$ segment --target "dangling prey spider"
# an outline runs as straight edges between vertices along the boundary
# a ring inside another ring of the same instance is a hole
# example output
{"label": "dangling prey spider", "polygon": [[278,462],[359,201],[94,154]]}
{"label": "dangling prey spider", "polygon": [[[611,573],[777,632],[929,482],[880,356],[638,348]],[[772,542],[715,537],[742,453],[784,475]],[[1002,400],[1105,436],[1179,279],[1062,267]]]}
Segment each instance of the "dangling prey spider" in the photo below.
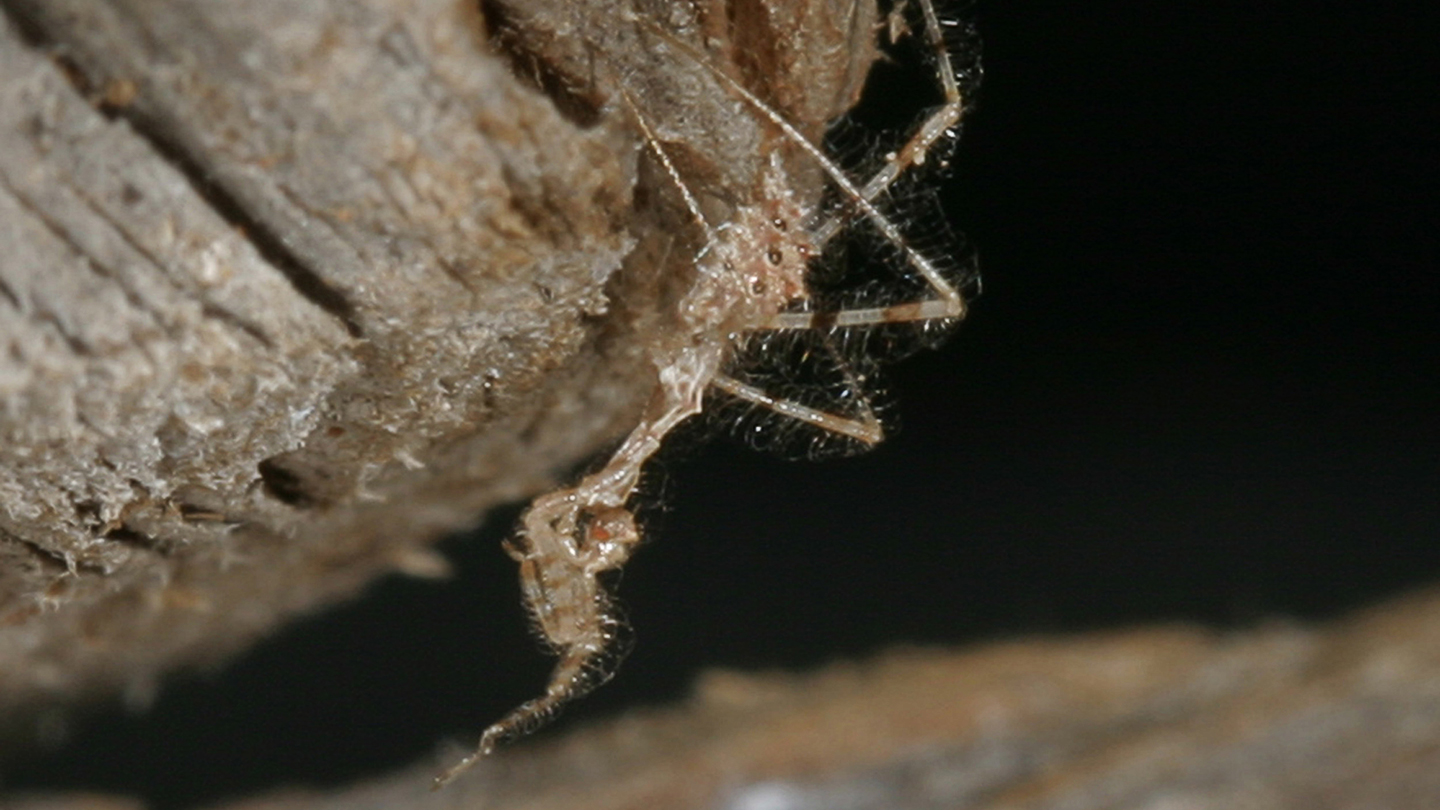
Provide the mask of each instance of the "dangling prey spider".
{"label": "dangling prey spider", "polygon": [[[521,530],[506,550],[519,564],[524,599],[540,633],[559,656],[546,690],[486,729],[475,752],[435,779],[440,787],[506,740],[530,732],[550,719],[560,707],[609,679],[617,659],[612,648],[622,626],[599,575],[622,566],[641,540],[630,505],[645,465],[676,425],[701,412],[710,389],[866,447],[883,437],[880,421],[859,389],[863,379],[843,363],[838,364],[852,398],[847,412],[836,413],[775,394],[744,378],[735,355],[758,335],[819,334],[822,345],[835,348],[846,332],[904,323],[932,326],[957,322],[967,311],[959,278],[947,268],[947,256],[932,257],[912,246],[880,202],[907,170],[925,163],[938,143],[952,138],[963,109],[962,95],[932,0],[918,0],[919,16],[943,101],[867,180],[857,182],[770,104],[698,48],[660,25],[627,17],[653,44],[694,65],[754,118],[765,135],[755,188],[740,196],[723,223],[708,215],[679,161],[641,105],[623,70],[615,70],[616,96],[659,169],[668,178],[703,246],[693,261],[694,280],[677,302],[673,329],[647,349],[658,379],[641,419],[604,466],[570,486],[537,498],[522,518]],[[852,303],[826,306],[811,289],[811,266],[843,233],[862,226],[893,255],[897,271],[923,290],[915,301],[851,299]],[[817,167],[829,183],[832,205],[816,206],[799,199],[782,150]],[[903,3],[891,13],[891,32],[903,28]]]}

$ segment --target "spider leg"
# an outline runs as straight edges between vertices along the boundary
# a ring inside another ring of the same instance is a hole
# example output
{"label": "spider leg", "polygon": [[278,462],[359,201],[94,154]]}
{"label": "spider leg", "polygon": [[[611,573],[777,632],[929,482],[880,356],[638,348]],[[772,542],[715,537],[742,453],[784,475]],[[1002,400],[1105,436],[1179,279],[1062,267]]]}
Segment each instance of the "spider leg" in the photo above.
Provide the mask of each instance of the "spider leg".
{"label": "spider leg", "polygon": [[777,313],[768,322],[757,328],[772,330],[799,330],[852,327],[931,320],[957,319],[964,316],[965,310],[963,299],[936,298],[881,307],[844,309],[833,312],[802,311]]}
{"label": "spider leg", "polygon": [[[943,105],[935,109],[901,149],[887,156],[886,164],[870,178],[858,191],[863,200],[872,201],[882,194],[910,167],[923,164],[934,145],[951,132],[960,119],[963,112],[964,103],[955,72],[945,45],[938,17],[934,9],[933,0],[920,0],[927,45],[934,49],[937,68],[937,79],[944,97]],[[843,217],[834,217],[816,228],[816,241],[824,244],[843,226]]]}
{"label": "spider leg", "polygon": [[626,89],[622,86],[619,91],[622,98],[629,109],[647,144],[656,155],[675,186],[679,191],[690,214],[705,231],[707,246],[715,241],[715,231],[708,222],[701,211],[698,202],[683,179],[651,127]]}
{"label": "spider leg", "polygon": [[643,467],[673,427],[701,410],[705,381],[713,376],[722,358],[719,348],[689,348],[679,356],[662,379],[639,425],[630,433],[603,468],[583,478],[578,485],[538,498],[522,518],[523,544],[507,544],[506,551],[520,562],[522,590],[538,629],[560,656],[542,695],[519,706],[486,729],[475,752],[436,778],[434,788],[440,788],[505,741],[530,733],[550,721],[564,705],[609,680],[624,651],[616,651],[615,640],[624,626],[597,575],[622,565],[641,538],[626,504],[638,485]]}
{"label": "spider leg", "polygon": [[544,694],[522,704],[485,730],[476,749],[462,760],[435,777],[431,790],[440,789],[507,741],[529,734],[551,721],[565,704],[580,697],[609,680],[613,675],[619,656],[609,654],[618,622],[612,619],[600,624],[596,633],[584,643],[573,644],[564,649]]}
{"label": "spider leg", "polygon": [[[505,551],[520,563],[522,592],[537,629],[560,655],[543,694],[520,705],[485,730],[475,751],[436,777],[431,789],[439,789],[505,742],[530,733],[549,722],[565,704],[580,697],[609,680],[626,651],[614,643],[625,628],[596,574],[621,565],[639,539],[630,511],[621,507],[582,510],[577,504],[576,490],[565,490],[540,500],[526,515],[527,529],[521,544],[505,543]],[[583,517],[583,545],[571,534],[580,529]]]}
{"label": "spider leg", "polygon": [[[880,172],[861,187],[790,122],[737,80],[713,65],[691,45],[656,27],[657,35],[707,69],[721,82],[784,134],[785,138],[810,156],[845,197],[845,205],[853,208],[876,229],[885,240],[901,252],[906,262],[934,291],[936,299],[944,302],[954,318],[964,316],[965,304],[959,289],[947,279],[935,263],[907,243],[898,226],[875,206],[874,201],[907,167],[922,164],[928,151],[958,120],[963,110],[963,100],[939,30],[939,22],[931,0],[920,0],[926,23],[927,39],[939,52],[940,81],[947,100],[919,129],[911,139]],[[820,225],[811,240],[818,247],[823,247],[845,223],[838,218]]]}
{"label": "spider leg", "polygon": [[860,419],[855,419],[824,412],[799,403],[774,397],[757,388],[730,377],[721,375],[710,381],[717,389],[736,397],[765,407],[782,415],[814,426],[830,432],[851,437],[867,445],[875,445],[883,439],[884,431],[877,417],[866,407]]}

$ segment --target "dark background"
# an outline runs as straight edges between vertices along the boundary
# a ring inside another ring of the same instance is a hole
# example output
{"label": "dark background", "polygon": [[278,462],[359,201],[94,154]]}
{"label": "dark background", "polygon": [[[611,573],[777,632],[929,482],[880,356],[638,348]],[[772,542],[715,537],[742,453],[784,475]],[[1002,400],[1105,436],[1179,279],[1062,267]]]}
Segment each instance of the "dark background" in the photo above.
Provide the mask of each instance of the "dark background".
{"label": "dark background", "polygon": [[[620,591],[639,643],[617,680],[567,714],[570,721],[679,698],[702,667],[806,667],[907,642],[949,643],[1177,620],[1240,628],[1275,619],[1322,619],[1440,579],[1440,343],[1435,336],[1439,162],[1435,28],[1383,4],[1039,3],[995,1],[969,10],[984,39],[986,77],[944,194],[952,222],[979,248],[986,289],[952,343],[892,370],[902,431],[869,457],[819,464],[788,464],[724,442],[665,459],[662,505],[648,512],[651,541],[628,566]],[[215,677],[175,682],[146,716],[104,715],[77,729],[68,748],[10,767],[10,785],[85,787],[146,795],[159,808],[176,808],[285,783],[333,784],[427,758],[447,736],[471,745],[482,726],[541,688],[550,664],[527,634],[512,563],[498,549],[520,506],[447,545],[460,574],[448,584],[387,579],[359,602],[300,622]]]}

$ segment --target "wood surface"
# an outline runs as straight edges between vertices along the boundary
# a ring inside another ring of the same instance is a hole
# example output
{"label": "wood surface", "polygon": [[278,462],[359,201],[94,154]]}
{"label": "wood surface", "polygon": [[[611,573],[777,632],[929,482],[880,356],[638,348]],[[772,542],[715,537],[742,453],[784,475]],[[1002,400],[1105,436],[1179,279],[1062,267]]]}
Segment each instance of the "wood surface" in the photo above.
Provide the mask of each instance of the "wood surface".
{"label": "wood surface", "polygon": [[[1324,626],[1273,625],[1227,634],[1178,625],[1059,638],[1025,638],[963,650],[901,649],[865,661],[839,663],[811,674],[712,672],[701,677],[689,699],[672,707],[635,712],[547,740],[529,740],[492,757],[441,792],[429,792],[430,777],[458,751],[403,771],[328,792],[295,788],[219,805],[216,810],[436,810],[447,808],[499,810],[1055,810],[1429,810],[1440,802],[1440,592],[1405,597]],[[62,794],[11,798],[13,810],[131,810],[145,805],[124,797]]]}
{"label": "wood surface", "polygon": [[[428,543],[477,522],[488,507],[529,496],[555,482],[633,424],[654,380],[645,341],[666,328],[666,306],[690,273],[697,229],[636,132],[637,114],[649,121],[707,207],[741,205],[756,186],[758,123],[706,68],[654,42],[658,19],[733,71],[812,135],[854,102],[873,54],[873,8],[816,2],[695,4],[677,21],[673,4],[416,0],[209,2],[205,0],[7,0],[0,15],[0,489],[0,729],[17,741],[77,702],[120,695],[142,705],[168,671],[220,662],[297,613],[349,596],[385,571],[443,572]],[[811,170],[801,195],[816,199],[819,179]]]}

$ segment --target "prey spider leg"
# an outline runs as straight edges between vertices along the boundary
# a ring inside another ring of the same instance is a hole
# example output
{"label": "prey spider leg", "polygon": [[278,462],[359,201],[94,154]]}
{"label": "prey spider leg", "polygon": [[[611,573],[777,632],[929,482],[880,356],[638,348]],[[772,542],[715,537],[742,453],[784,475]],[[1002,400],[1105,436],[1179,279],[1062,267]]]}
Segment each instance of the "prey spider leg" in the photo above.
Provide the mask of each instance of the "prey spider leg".
{"label": "prey spider leg", "polygon": [[[933,51],[944,101],[925,121],[901,149],[888,155],[884,166],[871,177],[860,190],[860,197],[866,201],[872,201],[896,182],[905,170],[923,164],[930,152],[940,140],[951,136],[964,111],[964,102],[957,77],[945,44],[940,21],[931,0],[924,0],[920,4],[928,47]],[[841,218],[832,218],[816,229],[816,240],[825,242],[842,226]]]}
{"label": "prey spider leg", "polygon": [[[677,425],[704,410],[706,390],[713,390],[868,447],[884,437],[880,421],[862,391],[863,375],[842,361],[836,365],[852,402],[846,415],[778,396],[731,372],[735,355],[757,332],[796,333],[807,330],[819,335],[825,355],[839,356],[836,336],[844,329],[931,321],[947,323],[962,319],[967,308],[961,290],[933,260],[912,245],[877,203],[909,168],[922,165],[936,144],[955,128],[963,111],[962,97],[931,0],[918,0],[928,45],[936,54],[938,83],[945,100],[865,183],[857,183],[781,113],[690,43],[652,22],[621,14],[623,19],[658,36],[659,46],[679,53],[753,114],[762,131],[753,188],[723,189],[730,208],[723,224],[712,224],[655,123],[641,106],[622,69],[616,71],[617,94],[647,152],[652,154],[697,230],[702,246],[693,258],[693,279],[674,307],[672,328],[646,347],[657,383],[640,420],[602,467],[569,486],[537,498],[522,517],[517,539],[505,549],[518,562],[524,599],[537,630],[559,657],[544,692],[485,729],[476,751],[436,778],[435,787],[442,786],[502,743],[542,726],[564,705],[610,679],[624,651],[617,646],[625,627],[600,576],[623,566],[641,540],[630,504],[646,465]],[[836,236],[861,221],[899,256],[905,273],[924,286],[923,300],[877,305],[870,301],[818,312],[810,287],[810,264]],[[799,196],[782,152],[815,164],[839,196],[840,208],[829,212]]]}
{"label": "prey spider leg", "polygon": [[884,434],[878,418],[866,406],[859,420],[833,414],[792,401],[771,396],[761,389],[725,375],[719,375],[711,383],[715,388],[727,394],[766,408],[791,419],[808,424],[826,431],[850,437],[867,445],[878,444],[883,438]]}
{"label": "prey spider leg", "polygon": [[682,384],[658,387],[638,427],[631,432],[604,468],[583,478],[575,487],[558,490],[537,499],[523,516],[519,542],[505,546],[508,554],[519,563],[523,595],[539,633],[560,655],[543,695],[520,705],[484,731],[476,751],[437,777],[433,787],[443,786],[508,739],[524,735],[547,723],[560,707],[610,680],[623,654],[613,646],[623,626],[598,575],[623,565],[641,538],[632,514],[625,505],[638,485],[643,465],[659,448],[665,435],[683,420],[701,411],[703,384]]}

